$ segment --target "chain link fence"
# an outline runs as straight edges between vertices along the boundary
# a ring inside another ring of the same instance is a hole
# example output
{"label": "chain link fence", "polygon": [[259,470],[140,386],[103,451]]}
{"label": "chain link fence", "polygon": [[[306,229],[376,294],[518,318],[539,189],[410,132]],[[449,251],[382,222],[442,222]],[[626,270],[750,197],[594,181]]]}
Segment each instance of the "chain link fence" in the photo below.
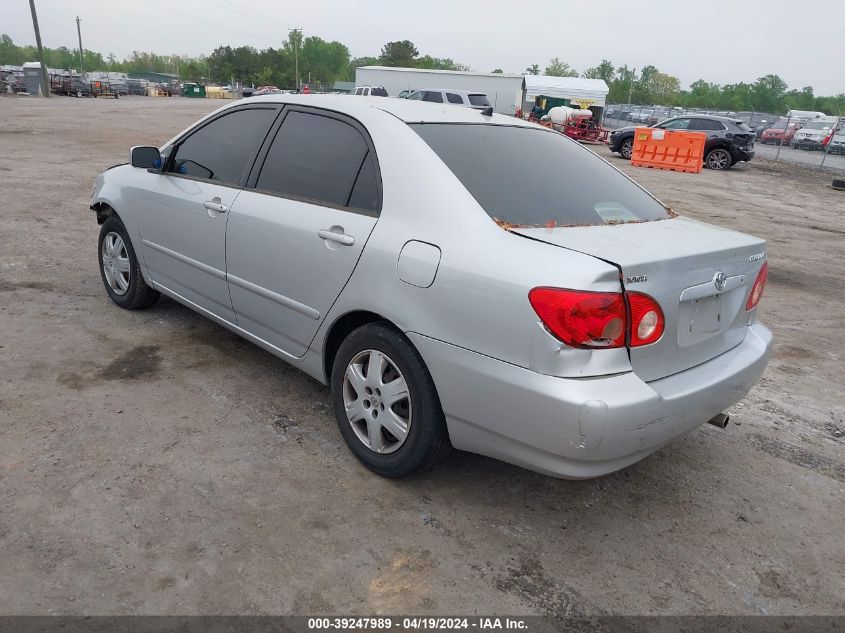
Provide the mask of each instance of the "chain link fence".
{"label": "chain link fence", "polygon": [[[613,130],[630,126],[647,126],[658,125],[667,119],[681,116],[712,115],[743,120],[755,134],[755,157],[794,165],[841,173],[845,173],[845,117],[834,115],[818,121],[801,117],[785,116],[773,113],[748,111],[740,112],[729,112],[704,108],[689,108],[607,103],[602,115],[602,127]],[[785,132],[779,135],[763,134],[773,126]]]}

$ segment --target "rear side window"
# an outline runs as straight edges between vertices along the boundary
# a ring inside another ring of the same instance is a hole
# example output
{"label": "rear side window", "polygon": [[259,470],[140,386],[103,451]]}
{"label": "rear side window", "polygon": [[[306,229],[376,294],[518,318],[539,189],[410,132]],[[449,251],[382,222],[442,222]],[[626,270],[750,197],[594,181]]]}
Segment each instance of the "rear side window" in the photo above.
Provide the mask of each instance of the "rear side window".
{"label": "rear side window", "polygon": [[476,106],[484,106],[486,107],[491,105],[488,98],[485,94],[470,94],[468,97],[471,105]]}
{"label": "rear side window", "polygon": [[696,119],[694,127],[695,130],[708,131],[721,131],[725,129],[725,127],[721,122],[709,119]]}
{"label": "rear side window", "polygon": [[460,95],[453,93],[446,93],[446,96],[449,103],[456,104],[463,104],[463,101]]}
{"label": "rear side window", "polygon": [[648,194],[589,150],[555,132],[515,126],[474,124],[411,124],[412,128],[420,135],[449,168],[481,206],[495,221],[523,227],[612,224],[664,219],[670,217],[666,209]]}
{"label": "rear side window", "polygon": [[227,184],[238,184],[247,165],[263,140],[276,114],[275,109],[247,109],[233,112],[212,121],[195,132],[179,145],[168,171]]}
{"label": "rear side window", "polygon": [[354,186],[351,193],[348,205],[349,207],[361,209],[374,212],[378,212],[379,208],[379,193],[378,182],[374,164],[371,155],[367,154],[361,167]]}
{"label": "rear side window", "polygon": [[353,185],[369,149],[361,134],[351,125],[333,118],[296,111],[291,111],[286,117],[269,150],[256,184],[256,189],[342,206],[347,206]]}
{"label": "rear side window", "polygon": [[422,101],[439,103],[443,103],[443,98],[441,92],[430,91],[426,91]]}

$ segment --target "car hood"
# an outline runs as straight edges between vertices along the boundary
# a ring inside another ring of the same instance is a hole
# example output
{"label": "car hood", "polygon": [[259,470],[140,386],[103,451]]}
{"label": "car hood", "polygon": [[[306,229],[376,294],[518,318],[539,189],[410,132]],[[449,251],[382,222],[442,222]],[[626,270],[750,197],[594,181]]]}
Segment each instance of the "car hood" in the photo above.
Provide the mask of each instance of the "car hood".
{"label": "car hood", "polygon": [[626,132],[633,132],[635,131],[637,127],[643,127],[641,126],[626,126],[624,127],[618,128],[612,131],[611,135],[613,135]]}

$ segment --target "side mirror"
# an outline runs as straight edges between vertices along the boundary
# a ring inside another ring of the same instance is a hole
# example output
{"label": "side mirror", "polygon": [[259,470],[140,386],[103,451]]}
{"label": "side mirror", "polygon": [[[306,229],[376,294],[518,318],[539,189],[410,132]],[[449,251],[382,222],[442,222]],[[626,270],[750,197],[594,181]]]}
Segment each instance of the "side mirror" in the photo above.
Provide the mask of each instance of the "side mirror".
{"label": "side mirror", "polygon": [[161,169],[162,165],[162,160],[158,148],[147,146],[135,146],[130,149],[130,164],[134,167],[149,169]]}

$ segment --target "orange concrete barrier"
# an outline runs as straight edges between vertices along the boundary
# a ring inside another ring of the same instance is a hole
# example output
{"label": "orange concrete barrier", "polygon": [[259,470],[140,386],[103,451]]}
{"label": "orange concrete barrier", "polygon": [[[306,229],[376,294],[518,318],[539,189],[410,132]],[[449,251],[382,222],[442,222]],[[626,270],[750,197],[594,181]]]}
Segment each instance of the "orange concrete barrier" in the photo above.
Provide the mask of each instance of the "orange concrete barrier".
{"label": "orange concrete barrier", "polygon": [[700,173],[702,169],[706,134],[702,132],[693,132],[681,130],[668,130],[653,128],[639,128],[635,131],[631,162],[635,166],[648,167],[690,173]]}

